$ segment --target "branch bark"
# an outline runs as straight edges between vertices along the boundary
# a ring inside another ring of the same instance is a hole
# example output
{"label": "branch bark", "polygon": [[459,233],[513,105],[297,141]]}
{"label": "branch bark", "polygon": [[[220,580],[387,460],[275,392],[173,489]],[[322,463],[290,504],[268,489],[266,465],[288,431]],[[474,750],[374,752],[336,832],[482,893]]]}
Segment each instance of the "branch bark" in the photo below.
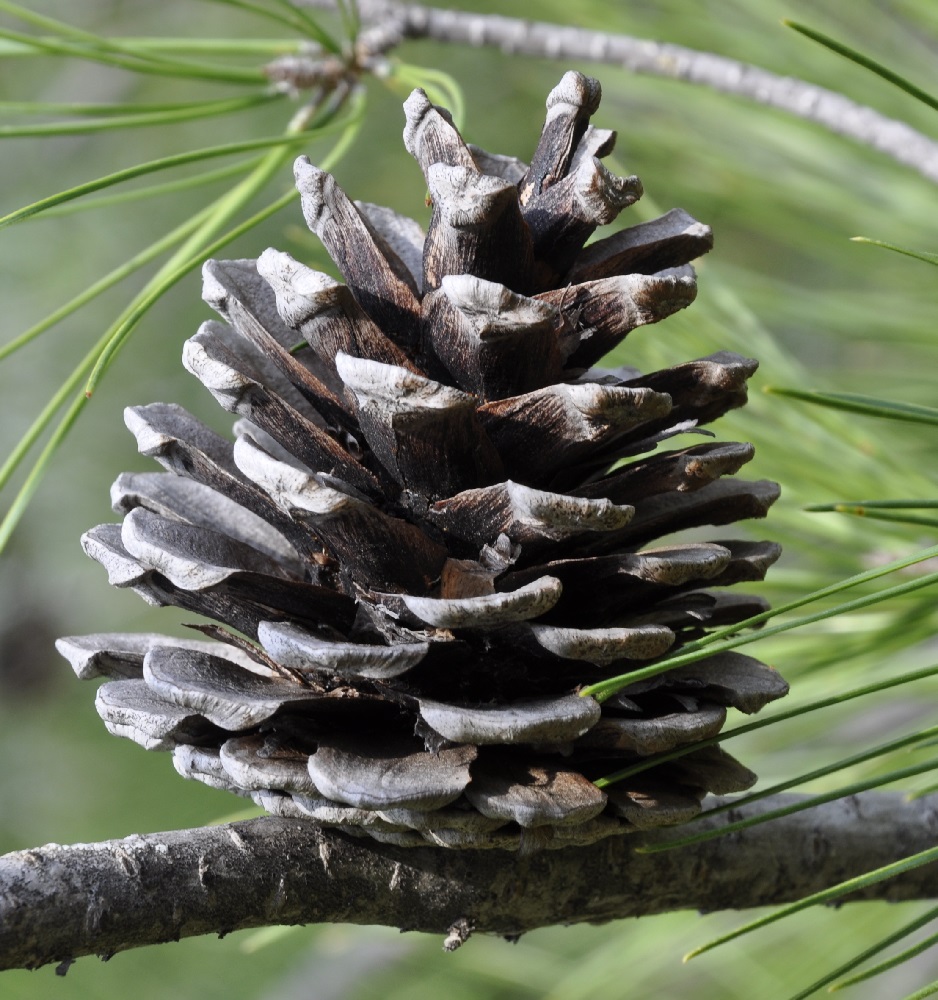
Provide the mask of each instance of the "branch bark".
{"label": "branch bark", "polygon": [[[880,151],[938,184],[938,143],[901,121],[887,117],[836,92],[791,77],[781,76],[747,63],[677,45],[580,28],[495,15],[445,10],[387,0],[359,0],[358,7],[369,28],[368,44],[373,50],[393,48],[403,37],[449,43],[500,48],[505,54],[614,65],[635,73],[665,77],[701,85],[782,110]],[[334,0],[295,0],[309,7],[334,8]]]}
{"label": "branch bark", "polygon": [[[606,839],[590,847],[530,854],[393,847],[299,821],[268,817],[222,826],[144,835],[89,845],[49,845],[0,857],[0,968],[36,967],[89,954],[107,955],[138,946],[267,925],[327,922],[381,924],[447,935],[447,947],[459,945],[472,931],[512,935],[556,923],[595,922],[689,908],[701,910],[738,909],[788,902],[933,846],[938,838],[938,796],[907,803],[899,793],[870,793],[827,804],[692,847],[651,855],[635,854],[638,844],[657,843],[683,835],[688,828]],[[900,900],[938,897],[938,864],[874,886],[856,897]],[[693,824],[696,830],[716,827],[802,797],[779,796]]]}

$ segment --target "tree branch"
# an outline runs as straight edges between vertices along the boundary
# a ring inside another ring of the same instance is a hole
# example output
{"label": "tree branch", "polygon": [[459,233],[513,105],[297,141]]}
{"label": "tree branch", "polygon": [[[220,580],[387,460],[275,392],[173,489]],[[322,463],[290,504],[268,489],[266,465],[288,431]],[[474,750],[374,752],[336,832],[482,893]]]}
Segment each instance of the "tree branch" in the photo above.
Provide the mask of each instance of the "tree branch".
{"label": "tree branch", "polygon": [[[129,948],[192,936],[274,924],[344,922],[387,925],[448,935],[448,947],[458,945],[472,930],[509,935],[556,923],[595,922],[689,908],[708,910],[762,906],[790,901],[933,846],[938,836],[938,796],[907,803],[899,793],[872,793],[831,803],[692,847],[651,855],[634,854],[637,844],[666,841],[686,833],[686,829],[610,838],[588,847],[528,854],[395,847],[317,827],[314,823],[269,817],[227,825],[131,837],[90,845],[49,845],[0,857],[0,968],[35,967],[95,953],[106,956]],[[897,900],[938,897],[938,866],[928,866],[868,889],[861,897]],[[694,823],[694,829],[716,828],[743,816],[740,809]],[[744,815],[764,812],[797,797],[781,796],[751,805]]]}
{"label": "tree branch", "polygon": [[[404,37],[467,45],[497,47],[507,54],[615,65],[635,73],[666,77],[705,86],[783,110],[879,151],[938,183],[938,143],[907,125],[827,89],[790,77],[783,77],[753,65],[677,45],[573,27],[495,15],[446,10],[386,0],[359,0],[359,9],[369,28],[367,45],[373,50],[392,48]],[[297,0],[305,6],[335,8],[333,0]]]}

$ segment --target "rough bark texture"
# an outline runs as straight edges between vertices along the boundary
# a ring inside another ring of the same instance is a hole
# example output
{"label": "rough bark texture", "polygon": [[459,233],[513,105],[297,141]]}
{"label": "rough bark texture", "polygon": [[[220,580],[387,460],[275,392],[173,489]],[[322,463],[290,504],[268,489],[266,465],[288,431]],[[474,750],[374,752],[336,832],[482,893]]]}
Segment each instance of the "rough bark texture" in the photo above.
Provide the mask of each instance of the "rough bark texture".
{"label": "rough bark texture", "polygon": [[[274,924],[344,922],[387,925],[447,935],[448,947],[456,946],[472,931],[511,935],[557,923],[595,922],[690,908],[706,911],[784,903],[933,846],[938,838],[938,796],[907,803],[899,793],[872,793],[834,802],[696,846],[654,855],[635,854],[636,845],[682,837],[690,828],[606,839],[589,847],[521,855],[502,851],[451,851],[433,848],[400,848],[321,829],[313,823],[269,817],[222,826],[144,835],[90,845],[55,845],[9,854],[0,860],[0,968],[35,967],[91,954],[107,956],[125,949],[192,936]],[[938,897],[938,866],[931,865],[872,887],[859,898],[902,900]],[[693,824],[698,831],[742,818],[737,810]],[[746,816],[773,808],[796,797],[780,796],[748,807]]]}

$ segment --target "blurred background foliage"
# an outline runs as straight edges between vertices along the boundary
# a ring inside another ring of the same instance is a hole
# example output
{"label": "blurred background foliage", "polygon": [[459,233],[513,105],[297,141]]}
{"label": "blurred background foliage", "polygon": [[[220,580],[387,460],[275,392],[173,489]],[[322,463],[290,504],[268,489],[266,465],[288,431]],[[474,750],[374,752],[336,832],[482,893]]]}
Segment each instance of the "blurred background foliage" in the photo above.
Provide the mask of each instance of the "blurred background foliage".
{"label": "blurred background foliage", "polygon": [[[781,112],[675,81],[636,77],[616,68],[502,56],[499,52],[410,41],[392,54],[404,64],[447,70],[464,90],[466,138],[494,151],[529,157],[539,135],[545,95],[569,67],[600,77],[605,95],[596,123],[620,131],[612,169],[640,175],[648,195],[618,224],[631,224],[678,205],[714,227],[717,248],[699,265],[700,294],[692,309],[631,335],[613,361],[651,369],[728,348],[761,359],[750,405],[716,426],[720,438],[755,442],[758,456],[746,474],[780,480],[784,496],[756,535],[782,541],[787,553],[762,590],[777,603],[936,541],[932,530],[802,511],[803,504],[875,497],[933,497],[937,444],[929,429],[821,410],[759,391],[767,384],[855,392],[934,405],[936,288],[928,265],[848,240],[857,234],[935,252],[935,185],[888,158]],[[113,519],[106,490],[119,471],[149,468],[123,426],[122,407],[157,400],[179,402],[222,431],[228,420],[178,362],[182,343],[209,314],[192,273],[151,310],[81,416],[0,563],[0,851],[197,825],[229,817],[238,804],[222,793],[178,779],[169,760],[107,736],[93,709],[91,687],[78,684],[51,644],[57,635],[108,630],[173,630],[172,612],[159,613],[113,588],[79,550],[78,537],[90,525]],[[924,907],[866,904],[803,914],[682,966],[682,953],[739,922],[737,914],[677,914],[605,926],[545,929],[513,944],[476,938],[454,955],[442,955],[439,940],[378,928],[324,927],[206,939],[121,954],[107,965],[84,958],[60,981],[51,970],[4,974],[0,992],[12,1000],[116,996],[344,1000],[423,997],[572,1000],[579,997],[784,998]],[[935,84],[938,12],[932,0],[633,0],[627,2],[541,0],[534,10],[494,0],[463,0],[459,9],[515,14],[688,45],[818,83],[934,134],[934,112],[779,24],[782,17],[802,21],[891,65],[927,89]],[[17,225],[0,233],[0,343],[6,342],[223,192],[224,180],[213,186]],[[285,100],[233,115],[151,129],[2,142],[0,215],[85,179],[190,148],[279,133],[294,108]],[[756,651],[793,681],[793,699],[806,701],[934,662],[935,602],[925,591],[860,614],[833,619],[763,643]],[[935,724],[934,681],[759,731],[738,749],[766,783],[790,777],[878,742]],[[6,455],[49,396],[147,277],[132,277],[0,364],[0,450]],[[5,101],[181,102],[247,93],[249,88],[133,74],[67,58],[0,58],[0,98]],[[101,35],[252,39],[286,37],[275,24],[209,0],[45,0],[35,8]],[[401,144],[403,81],[368,79],[365,125],[334,174],[353,198],[385,204],[426,221],[423,179]],[[255,256],[270,244],[333,271],[294,204],[227,248],[225,256]],[[877,981],[875,996],[900,996],[938,976],[938,957],[925,954]],[[889,769],[874,761],[807,791]],[[293,179],[285,168],[255,207],[288,189]],[[332,138],[302,148],[316,162],[328,153]],[[920,751],[891,764],[894,768],[925,759]]]}

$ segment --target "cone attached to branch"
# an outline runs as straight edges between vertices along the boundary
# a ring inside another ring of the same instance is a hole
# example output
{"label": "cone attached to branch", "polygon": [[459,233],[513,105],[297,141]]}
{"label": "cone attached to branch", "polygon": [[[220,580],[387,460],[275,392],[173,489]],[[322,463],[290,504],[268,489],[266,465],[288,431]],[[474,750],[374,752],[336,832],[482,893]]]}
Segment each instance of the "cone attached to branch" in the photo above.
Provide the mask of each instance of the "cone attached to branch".
{"label": "cone attached to branch", "polygon": [[774,484],[729,478],[752,457],[752,446],[718,441],[657,448],[743,404],[755,361],[724,352],[645,375],[592,368],[635,327],[658,321],[693,302],[697,285],[689,261],[711,248],[710,230],[679,210],[589,244],[584,242],[642,194],[639,179],[615,177],[601,164],[616,135],[588,124],[601,96],[598,83],[571,71],[549,95],[547,120],[530,166],[466,145],[447,114],[416,90],[406,102],[405,144],[422,168],[434,206],[429,231],[383,207],[351,202],[330,176],[300,157],[295,166],[303,213],[345,277],[344,285],[272,249],[253,260],[207,262],[203,295],[224,321],[208,321],[184,347],[184,364],[237,419],[233,444],[174,404],[132,407],[126,418],[141,450],[166,471],[120,476],[111,496],[124,521],[87,532],[84,549],[107,568],[111,583],[211,620],[203,640],[115,634],[68,638],[58,644],[81,677],[105,677],[96,705],[109,731],[171,753],[181,774],[247,796],[276,814],[303,817],[398,844],[504,848],[565,846],[693,817],[706,793],[748,788],[755,775],[716,747],[701,748],[600,791],[595,780],[643,758],[716,735],[730,707],[752,713],[788,689],[777,673],[750,657],[728,652],[633,684],[601,703],[577,693],[587,684],[648,665],[713,627],[735,623],[763,609],[760,600],[714,589],[762,577],[779,552],[771,542],[660,540],[684,529],[763,516],[778,494]]}

